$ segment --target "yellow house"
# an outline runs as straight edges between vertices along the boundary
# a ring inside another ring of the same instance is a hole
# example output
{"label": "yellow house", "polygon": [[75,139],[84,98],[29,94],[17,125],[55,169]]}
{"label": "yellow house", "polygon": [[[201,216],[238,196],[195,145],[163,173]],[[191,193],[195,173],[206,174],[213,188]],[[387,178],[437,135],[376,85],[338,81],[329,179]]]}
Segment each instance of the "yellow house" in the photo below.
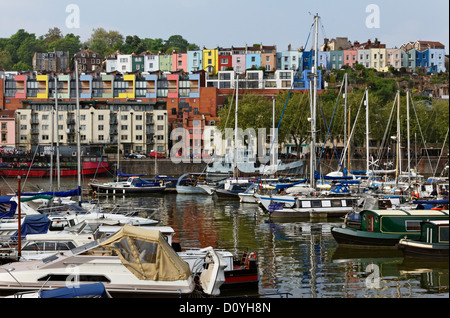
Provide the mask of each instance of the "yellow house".
{"label": "yellow house", "polygon": [[126,92],[120,92],[118,98],[122,98],[127,99],[125,98],[134,99],[135,97],[135,83],[136,79],[134,74],[130,74],[128,75],[124,75],[123,78],[123,82],[126,83],[124,90]]}
{"label": "yellow house", "polygon": [[48,80],[48,75],[37,75],[36,78],[36,80],[38,84],[38,89],[37,93],[36,98],[41,99],[47,99],[48,97],[48,84],[49,78]]}
{"label": "yellow house", "polygon": [[371,55],[371,68],[373,68],[380,72],[386,72],[388,71],[387,60],[387,53],[386,48],[372,48],[370,49]]}
{"label": "yellow house", "polygon": [[203,70],[210,74],[217,74],[218,70],[218,66],[219,62],[218,57],[218,49],[214,49],[210,50],[206,49],[203,49]]}

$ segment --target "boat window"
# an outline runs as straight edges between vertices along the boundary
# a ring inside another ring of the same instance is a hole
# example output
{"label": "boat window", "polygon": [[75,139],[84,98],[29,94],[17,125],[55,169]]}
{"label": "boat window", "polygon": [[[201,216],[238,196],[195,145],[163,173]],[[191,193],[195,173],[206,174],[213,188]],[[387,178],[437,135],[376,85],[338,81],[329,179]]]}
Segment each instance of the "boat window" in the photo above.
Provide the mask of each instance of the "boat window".
{"label": "boat window", "polygon": [[349,199],[347,200],[346,201],[346,206],[348,207],[352,207],[353,205],[353,200]]}
{"label": "boat window", "polygon": [[114,246],[122,256],[123,257],[129,262],[132,263],[136,263],[136,261],[132,254],[132,251],[128,243],[128,242],[127,238],[123,238],[123,239],[116,243],[114,243]]}
{"label": "boat window", "polygon": [[421,222],[420,220],[418,221],[405,221],[405,227],[406,231],[420,231],[421,229]]}
{"label": "boat window", "polygon": [[312,207],[311,206],[311,205],[310,201],[299,201],[301,206],[301,207],[306,208]]}
{"label": "boat window", "polygon": [[156,263],[156,258],[158,245],[155,243],[148,242],[139,240],[135,240],[134,242],[139,254],[139,260],[144,263]]}
{"label": "boat window", "polygon": [[314,200],[312,201],[311,202],[311,206],[314,208],[322,207],[321,201],[319,200]]}
{"label": "boat window", "polygon": [[44,281],[44,282],[48,281],[52,281],[71,282],[71,281],[78,282],[99,282],[110,283],[111,281],[106,276],[102,275],[86,275],[66,274],[48,274],[38,279],[38,281]]}
{"label": "boat window", "polygon": [[44,249],[44,242],[33,242],[28,244],[22,248],[22,251],[43,251]]}
{"label": "boat window", "polygon": [[331,206],[334,207],[341,207],[342,205],[342,204],[341,200],[331,200]]}
{"label": "boat window", "polygon": [[57,250],[59,251],[66,250],[70,250],[76,247],[73,243],[74,242],[58,242],[57,245]]}
{"label": "boat window", "polygon": [[439,229],[439,243],[449,243],[449,226],[440,226]]}
{"label": "boat window", "polygon": [[45,251],[55,251],[56,249],[55,250],[56,246],[56,242],[45,242]]}
{"label": "boat window", "polygon": [[323,200],[322,202],[322,206],[325,207],[331,207],[331,201],[329,200]]}

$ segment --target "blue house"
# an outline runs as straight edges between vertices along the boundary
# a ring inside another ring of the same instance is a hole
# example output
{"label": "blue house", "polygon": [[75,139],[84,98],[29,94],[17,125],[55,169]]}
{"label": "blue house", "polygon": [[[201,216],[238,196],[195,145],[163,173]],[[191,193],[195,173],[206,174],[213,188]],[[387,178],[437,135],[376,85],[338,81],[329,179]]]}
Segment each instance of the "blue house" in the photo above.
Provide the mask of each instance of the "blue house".
{"label": "blue house", "polygon": [[429,62],[429,67],[435,70],[435,72],[444,72],[446,71],[445,62],[445,49],[430,49],[432,48],[428,49],[429,53],[429,57],[428,64]]}
{"label": "blue house", "polygon": [[429,49],[427,49],[423,51],[416,51],[416,67],[420,67],[427,68],[430,66],[429,63]]}
{"label": "blue house", "polygon": [[203,69],[203,60],[202,62],[203,55],[203,51],[201,50],[196,50],[194,51],[187,51],[187,72],[189,73],[198,71]]}
{"label": "blue house", "polygon": [[[313,75],[311,71],[312,70],[304,70],[301,74],[301,76],[297,76],[294,80],[293,87],[295,89],[302,89],[309,90],[309,89],[314,87],[313,79]],[[317,89],[322,89],[322,79],[321,70],[318,70],[318,76],[319,74],[317,85]]]}
{"label": "blue house", "polygon": [[260,66],[261,68],[261,54],[258,54],[253,53],[249,54],[246,54],[246,69],[258,69]]}

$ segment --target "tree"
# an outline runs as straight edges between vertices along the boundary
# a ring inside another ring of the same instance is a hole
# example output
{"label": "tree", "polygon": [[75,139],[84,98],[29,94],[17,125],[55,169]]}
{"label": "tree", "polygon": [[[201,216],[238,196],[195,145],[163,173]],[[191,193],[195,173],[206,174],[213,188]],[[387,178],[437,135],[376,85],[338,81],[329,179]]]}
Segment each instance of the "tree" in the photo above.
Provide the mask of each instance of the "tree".
{"label": "tree", "polygon": [[46,45],[63,38],[63,37],[62,33],[60,29],[56,27],[49,29],[48,33],[44,36],[44,41]]}
{"label": "tree", "polygon": [[84,46],[104,56],[114,52],[114,47],[123,44],[124,37],[117,31],[107,31],[103,28],[97,28],[92,30],[93,32],[87,42],[86,40]]}

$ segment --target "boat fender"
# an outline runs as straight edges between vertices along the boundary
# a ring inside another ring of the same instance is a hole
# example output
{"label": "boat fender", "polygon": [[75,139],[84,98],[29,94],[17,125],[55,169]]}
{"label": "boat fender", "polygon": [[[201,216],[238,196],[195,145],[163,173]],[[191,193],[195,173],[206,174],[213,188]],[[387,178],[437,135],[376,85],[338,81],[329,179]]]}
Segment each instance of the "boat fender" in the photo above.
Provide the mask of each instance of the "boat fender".
{"label": "boat fender", "polygon": [[246,260],[245,265],[246,265],[246,269],[249,269],[250,267],[250,261],[256,261],[257,257],[256,258],[256,253],[253,252],[249,254]]}

